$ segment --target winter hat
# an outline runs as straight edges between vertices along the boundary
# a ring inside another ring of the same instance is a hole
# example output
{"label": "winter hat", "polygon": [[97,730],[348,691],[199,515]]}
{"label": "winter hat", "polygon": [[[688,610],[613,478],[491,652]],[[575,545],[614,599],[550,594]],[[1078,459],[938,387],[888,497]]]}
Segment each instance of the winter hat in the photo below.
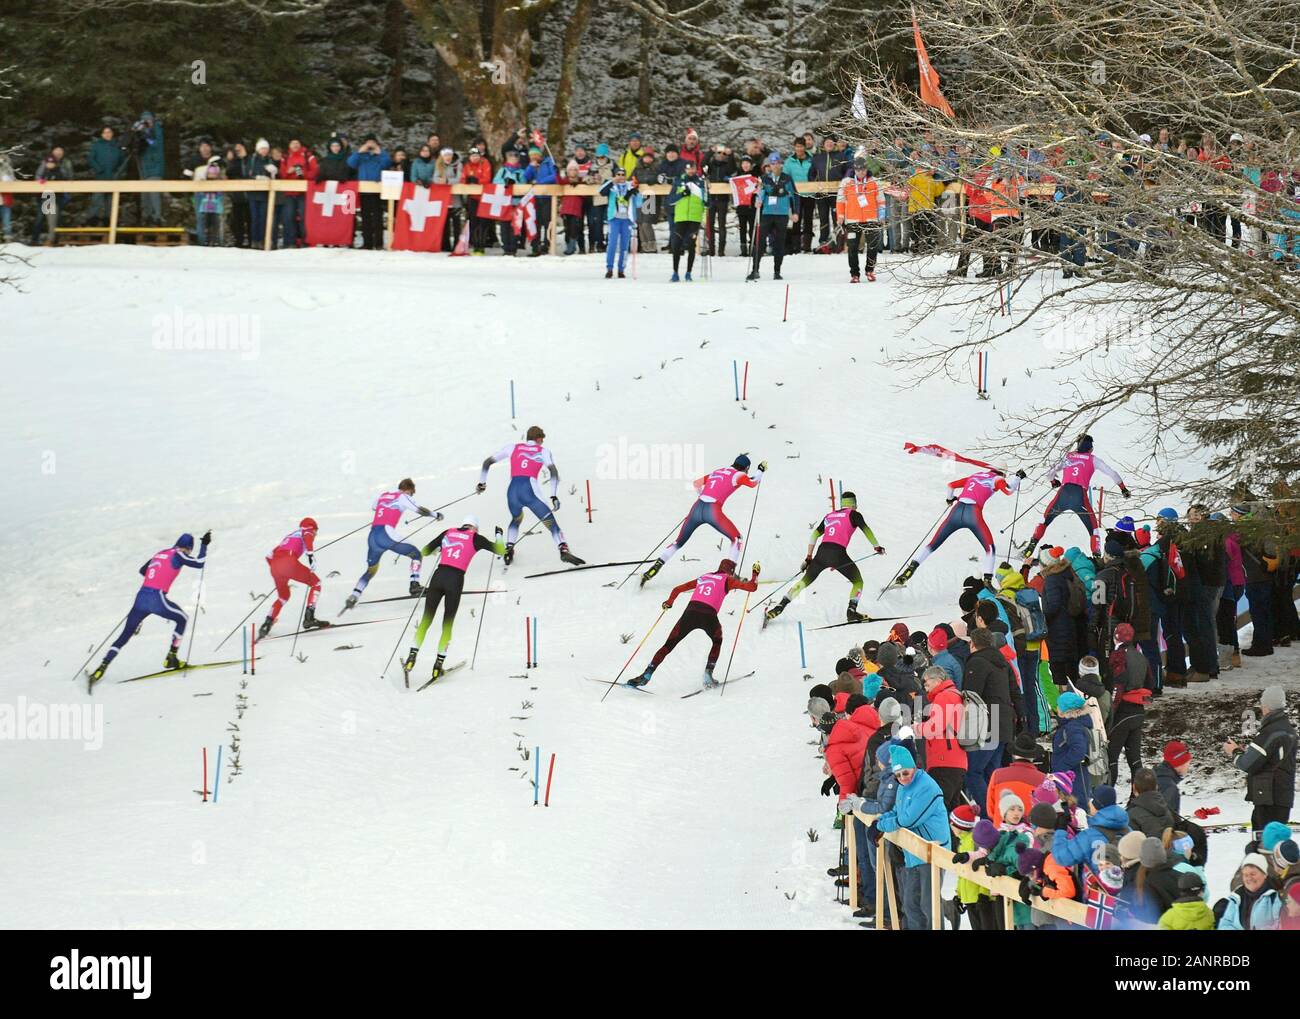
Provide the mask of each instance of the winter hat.
{"label": "winter hat", "polygon": [[269,141],[264,138],[259,138],[255,144],[254,149],[259,152],[264,151],[269,151],[270,145]]}
{"label": "winter hat", "polygon": [[1242,503],[1244,504],[1235,504],[1230,507],[1231,512],[1241,516],[1249,515],[1250,511],[1250,505]]}
{"label": "winter hat", "polygon": [[1052,829],[1056,828],[1058,815],[1055,809],[1049,804],[1042,802],[1037,802],[1029,812],[1029,823],[1037,828]]}
{"label": "winter hat", "polygon": [[861,694],[853,694],[848,699],[845,710],[847,714],[852,714],[857,708],[871,704],[871,700]]}
{"label": "winter hat", "polygon": [[1045,854],[1040,850],[1032,846],[1017,848],[1017,870],[1022,876],[1031,877],[1041,869]]}
{"label": "winter hat", "polygon": [[902,708],[898,701],[892,697],[888,697],[881,701],[877,708],[878,713],[883,725],[891,725],[898,721],[901,716]]}
{"label": "winter hat", "polygon": [[779,153],[774,150],[769,156],[766,161],[769,165],[782,163],[782,159]]}
{"label": "winter hat", "polygon": [[920,630],[910,632],[908,644],[917,651],[923,652],[927,650],[928,642],[928,635]]}
{"label": "winter hat", "polygon": [[977,818],[975,808],[967,803],[963,803],[950,812],[950,822],[953,827],[964,830],[972,830],[976,824]]}
{"label": "winter hat", "polygon": [[1058,714],[1063,714],[1083,709],[1084,705],[1083,699],[1076,691],[1068,691],[1059,697],[1057,703],[1057,708]]}
{"label": "winter hat", "polygon": [[1061,562],[1064,555],[1064,548],[1060,546],[1052,546],[1054,547],[1040,549],[1039,558],[1042,565],[1047,566],[1055,565]]}
{"label": "winter hat", "polygon": [[806,710],[809,715],[819,719],[831,709],[831,703],[827,700],[820,697],[809,698]]}
{"label": "winter hat", "polygon": [[1022,732],[1015,737],[1012,744],[1011,751],[1012,757],[1026,760],[1038,758],[1040,749],[1034,738],[1026,732]]}
{"label": "winter hat", "polygon": [[1093,790],[1092,797],[1092,802],[1100,809],[1115,805],[1117,801],[1116,791],[1111,785],[1099,785]]}
{"label": "winter hat", "polygon": [[1128,623],[1121,623],[1116,626],[1114,633],[1116,640],[1120,643],[1129,643],[1133,641],[1135,637],[1135,632],[1133,626]]}
{"label": "winter hat", "polygon": [[1060,795],[1068,796],[1071,792],[1075,779],[1075,774],[1072,770],[1054,772],[1049,775],[1049,778],[1057,790]]}
{"label": "winter hat", "polygon": [[1124,881],[1122,866],[1111,863],[1103,866],[1097,874],[1098,883],[1104,892],[1112,896],[1116,895],[1122,890]]}
{"label": "winter hat", "polygon": [[896,665],[899,657],[899,646],[891,641],[886,641],[881,645],[876,654],[876,662],[883,668],[891,668]]}
{"label": "winter hat", "polygon": [[[542,149],[535,145],[533,145],[528,147],[528,154],[530,157],[535,154],[540,155],[542,154]],[[445,148],[443,151],[447,151]]]}
{"label": "winter hat", "polygon": [[1142,847],[1146,840],[1146,836],[1140,831],[1130,831],[1119,840],[1118,847],[1122,866],[1127,868],[1139,862]]}
{"label": "winter hat", "polygon": [[1279,872],[1283,872],[1300,862],[1300,847],[1293,839],[1287,839],[1278,843],[1273,852],[1273,860],[1275,867]]}
{"label": "winter hat", "polygon": [[952,638],[964,640],[968,638],[968,626],[965,620],[958,618],[947,624],[952,631]]}
{"label": "winter hat", "polygon": [[597,157],[608,157],[610,154],[610,150],[608,145],[604,143],[599,143],[596,148],[595,153]]}
{"label": "winter hat", "polygon": [[832,710],[823,714],[818,723],[817,728],[828,736],[839,719],[837,714]]}
{"label": "winter hat", "polygon": [[861,667],[863,660],[863,652],[861,647],[854,646],[850,648],[845,657],[856,667]]}
{"label": "winter hat", "polygon": [[949,635],[942,629],[937,627],[928,635],[928,642],[930,649],[936,652],[944,651],[948,648]]}
{"label": "winter hat", "polygon": [[1049,777],[1031,791],[1032,804],[1042,803],[1052,806],[1059,802],[1059,793],[1056,786]]}
{"label": "winter hat", "polygon": [[1130,515],[1125,515],[1117,520],[1115,526],[1115,530],[1126,532],[1130,534],[1134,532],[1136,527],[1134,519]]}
{"label": "winter hat", "polygon": [[1161,866],[1167,862],[1167,853],[1160,839],[1153,837],[1145,837],[1139,850],[1139,861],[1141,865],[1149,869]]}
{"label": "winter hat", "polygon": [[1165,507],[1157,512],[1157,518],[1165,520],[1175,522],[1179,519],[1179,515],[1176,510],[1170,507]]}
{"label": "winter hat", "polygon": [[1193,871],[1184,871],[1180,873],[1177,883],[1179,891],[1189,895],[1194,894],[1198,896],[1204,889],[1204,883],[1200,875]]}
{"label": "winter hat", "polygon": [[998,829],[991,821],[985,818],[981,818],[975,824],[972,831],[972,838],[975,845],[982,849],[992,849],[996,844],[1000,836]]}
{"label": "winter hat", "polygon": [[1080,675],[1100,676],[1100,665],[1096,657],[1091,655],[1086,655],[1079,661],[1078,670]]}
{"label": "winter hat", "polygon": [[1292,837],[1291,830],[1288,825],[1282,822],[1273,821],[1266,824],[1261,833],[1260,845],[1265,852],[1272,852],[1279,843]]}
{"label": "winter hat", "polygon": [[878,695],[882,685],[881,677],[876,673],[871,673],[863,675],[862,684],[862,692],[864,697],[873,702]]}
{"label": "winter hat", "polygon": [[1149,524],[1143,524],[1135,533],[1138,546],[1144,548],[1150,545],[1152,538],[1151,529]]}
{"label": "winter hat", "polygon": [[890,747],[889,756],[892,771],[896,773],[902,770],[915,768],[916,764],[912,755],[906,747],[897,744]]}
{"label": "winter hat", "polygon": [[828,684],[817,684],[809,690],[809,698],[821,698],[830,703],[833,699],[833,693]]}
{"label": "winter hat", "polygon": [[972,612],[976,607],[978,603],[978,597],[975,591],[967,589],[963,591],[959,597],[958,602],[959,608],[965,613]]}
{"label": "winter hat", "polygon": [[908,645],[910,638],[910,631],[905,623],[897,622],[891,626],[888,639],[901,645]]}
{"label": "winter hat", "polygon": [[1282,686],[1274,685],[1263,690],[1260,700],[1261,707],[1271,711],[1283,710],[1286,705],[1285,692]]}
{"label": "winter hat", "polygon": [[999,795],[998,804],[999,815],[1005,817],[1006,813],[1015,806],[1019,806],[1023,814],[1025,807],[1023,799],[1012,788],[1004,788]]}
{"label": "winter hat", "polygon": [[1171,740],[1164,745],[1163,752],[1163,759],[1166,764],[1173,768],[1181,767],[1191,761],[1191,754],[1186,744],[1178,740]]}
{"label": "winter hat", "polygon": [[193,536],[187,532],[181,534],[177,539],[174,547],[179,548],[188,548],[192,549],[194,545],[194,541]]}
{"label": "winter hat", "polygon": [[1267,859],[1261,853],[1252,853],[1245,856],[1240,866],[1243,869],[1248,866],[1254,867],[1266,875],[1269,871]]}

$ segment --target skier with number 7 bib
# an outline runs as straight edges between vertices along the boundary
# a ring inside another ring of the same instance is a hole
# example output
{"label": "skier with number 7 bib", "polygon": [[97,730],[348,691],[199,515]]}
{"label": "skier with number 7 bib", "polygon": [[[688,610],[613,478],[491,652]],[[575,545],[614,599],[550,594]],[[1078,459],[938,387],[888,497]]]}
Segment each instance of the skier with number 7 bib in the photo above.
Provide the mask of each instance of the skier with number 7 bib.
{"label": "skier with number 7 bib", "polygon": [[[699,494],[695,503],[685,519],[676,538],[641,577],[642,586],[658,574],[662,568],[684,545],[699,526],[707,524],[731,541],[730,557],[732,561],[740,559],[742,541],[738,530],[723,512],[723,503],[741,487],[757,487],[762,478],[755,480],[747,474],[752,461],[747,454],[740,454],[731,466],[718,469],[692,483]],[[763,475],[768,467],[764,460],[757,465],[758,474]]]}
{"label": "skier with number 7 bib", "polygon": [[626,681],[627,686],[643,687],[649,682],[655,670],[682,639],[695,630],[703,630],[713,642],[706,663],[703,685],[706,689],[719,685],[712,675],[720,654],[722,642],[722,629],[718,614],[727,594],[733,590],[755,591],[760,570],[758,562],[753,564],[749,581],[741,580],[735,575],[736,563],[730,559],[722,559],[716,572],[705,574],[692,581],[688,581],[674,588],[662,605],[664,610],[670,609],[678,595],[694,588],[690,602],[663,645],[655,654],[643,673]]}
{"label": "skier with number 7 bib", "polygon": [[[801,577],[779,603],[768,610],[766,616],[769,621],[780,615],[789,604],[825,570],[834,569],[849,580],[852,586],[846,615],[848,622],[860,622],[868,620],[856,610],[863,585],[863,579],[857,566],[850,558],[847,548],[855,532],[860,531],[872,546],[876,554],[883,555],[885,550],[877,541],[873,533],[856,507],[856,495],[849,490],[841,494],[840,509],[826,515],[812,532]],[[814,547],[820,537],[821,543],[814,555]]]}
{"label": "skier with number 7 bib", "polygon": [[[507,531],[504,561],[508,566],[513,560],[514,549],[525,508],[531,510],[550,532],[564,563],[579,566],[586,562],[572,554],[554,515],[561,505],[558,495],[559,473],[551,454],[543,445],[545,434],[542,428],[534,425],[528,428],[524,442],[505,446],[484,460],[476,492],[486,492],[488,473],[492,465],[502,460],[510,461],[511,479],[506,493],[511,519]],[[542,499],[538,479],[543,466],[549,470],[550,509]]]}

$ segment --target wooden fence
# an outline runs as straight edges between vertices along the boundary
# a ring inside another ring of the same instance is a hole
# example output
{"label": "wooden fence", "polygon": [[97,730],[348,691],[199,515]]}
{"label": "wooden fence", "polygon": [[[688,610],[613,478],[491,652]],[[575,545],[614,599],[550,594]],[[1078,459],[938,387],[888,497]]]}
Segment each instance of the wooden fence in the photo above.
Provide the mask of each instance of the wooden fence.
{"label": "wooden fence", "polygon": [[[892,870],[886,856],[886,841],[920,859],[930,868],[931,922],[933,930],[942,930],[942,906],[941,879],[944,871],[972,881],[1002,900],[1003,925],[1006,930],[1014,930],[1013,905],[1020,900],[1020,881],[1010,877],[993,877],[966,864],[957,863],[946,847],[925,840],[909,830],[902,829],[883,834],[876,848],[875,929],[884,929],[887,905],[893,920],[893,930],[902,927]],[[856,826],[852,822],[854,816],[868,827],[878,816],[858,812],[844,819],[849,871],[850,906],[855,911],[859,906],[857,844]],[[1076,925],[1086,927],[1088,908],[1084,903],[1072,900],[1034,898],[1033,908]]]}
{"label": "wooden fence", "polygon": [[[110,244],[116,243],[119,230],[120,199],[123,194],[220,192],[227,193],[254,193],[268,196],[263,245],[263,250],[271,250],[274,234],[276,195],[282,194],[306,193],[308,186],[307,180],[194,180],[16,181],[0,183],[0,193],[45,195],[54,192],[76,194],[109,194],[111,203],[107,239]],[[531,193],[538,196],[595,195],[599,189],[597,185],[555,185],[531,185],[523,194]],[[796,183],[796,191],[801,195],[833,195],[838,189],[839,181]],[[549,224],[552,228],[551,253],[562,256],[561,247],[555,241],[555,228],[558,222],[558,202],[552,202]],[[484,187],[478,184],[452,184],[452,195],[480,195]],[[379,182],[354,182],[361,194],[382,194],[383,188]],[[660,195],[669,193],[669,185],[638,185],[638,191],[644,194]],[[391,248],[395,199],[388,199],[387,206],[389,229],[385,247]],[[730,185],[726,183],[708,183],[710,195],[730,195]]]}

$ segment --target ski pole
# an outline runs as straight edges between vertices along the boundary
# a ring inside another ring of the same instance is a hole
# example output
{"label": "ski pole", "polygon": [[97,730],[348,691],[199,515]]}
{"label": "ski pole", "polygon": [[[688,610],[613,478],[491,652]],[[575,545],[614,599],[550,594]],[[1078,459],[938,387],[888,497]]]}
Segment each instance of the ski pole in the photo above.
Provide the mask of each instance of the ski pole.
{"label": "ski pole", "polygon": [[926,540],[926,536],[930,534],[952,507],[946,505],[932,524],[923,533],[922,537],[909,555],[905,558],[903,566],[898,569],[878,595],[876,600],[880,599],[885,591],[892,585],[907,564],[911,562],[916,552]]}
{"label": "ski pole", "polygon": [[189,641],[187,648],[185,662],[188,663],[192,652],[192,648],[197,626],[203,588],[206,575],[206,567],[200,574],[195,607]]}
{"label": "ski pole", "polygon": [[663,544],[676,532],[680,529],[686,518],[684,517],[682,521],[675,525],[668,533],[665,537],[658,542],[647,556],[643,556],[641,559],[614,589],[620,589],[633,574],[635,574],[638,567],[648,561],[652,561],[650,557],[655,555]]}
{"label": "ski pole", "polygon": [[1004,559],[1009,565],[1011,556],[1011,551],[1014,544],[1014,529],[1015,521],[1019,518],[1018,507],[1020,495],[1020,488],[1018,487],[1016,492],[1015,503],[1013,509],[1015,514],[1011,526],[1011,533],[1009,537],[1007,551]]}
{"label": "ski pole", "polygon": [[744,558],[746,553],[758,502],[762,489],[760,484],[756,490],[751,512],[750,520],[746,530],[744,543],[742,544],[741,557],[736,569],[736,575],[739,576],[744,563]]}
{"label": "ski pole", "polygon": [[999,534],[1004,533],[1009,529],[1013,528],[1016,522],[1035,508],[1052,490],[1050,488],[1045,492],[1030,506],[1024,511],[1016,516],[1010,524],[1000,530]]}
{"label": "ski pole", "polygon": [[305,612],[310,594],[310,587],[304,597],[303,605],[300,611],[300,619],[295,631],[291,647],[290,658],[295,656],[297,639],[302,630],[303,624],[305,620]]}
{"label": "ski pole", "polygon": [[744,619],[747,614],[747,610],[750,592],[746,592],[746,597],[741,616],[739,618],[736,632],[725,672],[720,696],[725,694],[725,689],[734,657]]}
{"label": "ski pole", "polygon": [[[380,679],[383,679],[387,672],[396,653],[404,635],[416,611],[420,606],[422,597],[426,589],[423,586],[415,599],[415,604],[412,609],[396,642],[394,648],[381,673]],[[406,685],[409,689],[409,676],[405,676],[405,669],[404,675]]]}
{"label": "ski pole", "polygon": [[[482,606],[481,606],[473,653],[471,660],[471,671],[473,671],[480,639],[488,596],[491,586],[491,577],[497,556],[494,554],[490,560],[487,581],[485,588]],[[496,533],[499,541],[500,533],[500,527]]]}
{"label": "ski pole", "polygon": [[272,592],[267,592],[254,606],[250,611],[231,632],[217,644],[213,651],[219,650],[230,637],[236,632],[240,630],[243,626],[270,596]]}
{"label": "ski pole", "polygon": [[601,703],[616,684],[617,685],[623,674],[639,652],[664,616],[669,609],[664,608],[654,622],[631,655],[602,696]]}
{"label": "ski pole", "polygon": [[329,546],[363,530],[371,524],[366,523],[330,541],[316,547],[314,551],[318,553]]}
{"label": "ski pole", "polygon": [[87,659],[72,678],[74,682],[78,679],[96,655],[111,638],[125,623],[130,613],[122,617],[122,618],[94,649]]}

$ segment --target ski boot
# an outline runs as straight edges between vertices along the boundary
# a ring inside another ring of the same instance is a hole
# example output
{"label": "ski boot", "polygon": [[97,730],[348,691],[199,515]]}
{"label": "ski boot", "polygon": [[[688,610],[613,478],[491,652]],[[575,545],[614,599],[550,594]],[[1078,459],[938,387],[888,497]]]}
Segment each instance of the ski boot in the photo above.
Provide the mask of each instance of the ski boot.
{"label": "ski boot", "polygon": [[605,279],[609,279],[613,278],[614,274],[613,269],[608,269],[605,275]]}
{"label": "ski boot", "polygon": [[648,667],[641,675],[627,679],[624,684],[635,688],[642,688],[652,679],[653,667]]}
{"label": "ski boot", "polygon": [[270,632],[274,624],[275,620],[268,616],[264,620],[259,626],[258,631],[258,640],[265,639]]}
{"label": "ski boot", "polygon": [[423,588],[419,580],[412,579],[409,583],[408,592],[410,596],[418,596],[423,592]]}
{"label": "ski boot", "polygon": [[176,649],[172,648],[167,654],[164,664],[164,669],[169,670],[177,670],[183,668],[185,664],[177,657]]}
{"label": "ski boot", "polygon": [[349,595],[345,601],[345,605],[343,611],[347,611],[355,607],[358,601],[359,596],[355,593]]}
{"label": "ski boot", "polygon": [[670,282],[679,282],[680,278],[677,272],[673,272],[670,278]]}
{"label": "ski boot", "polygon": [[515,546],[514,542],[507,544],[505,552],[503,556],[503,562],[507,567],[513,562]]}
{"label": "ski boot", "polygon": [[691,282],[693,281],[691,272],[689,271],[685,273],[684,278],[686,282]]}
{"label": "ski boot", "polygon": [[851,274],[850,283],[855,284],[860,282],[860,278],[859,274]]}
{"label": "ski boot", "polygon": [[756,281],[760,279],[760,276],[758,270],[753,270],[745,277],[745,281]]}
{"label": "ski boot", "polygon": [[105,658],[95,670],[89,674],[89,682],[88,686],[91,687],[103,677],[110,663],[110,659]]}
{"label": "ski boot", "polygon": [[715,688],[720,685],[713,675],[712,668],[706,668],[703,681],[703,688],[707,690]]}
{"label": "ski boot", "polygon": [[646,572],[642,574],[640,583],[643,586],[650,580],[654,578],[662,568],[665,560],[657,559]]}
{"label": "ski boot", "polygon": [[558,547],[561,559],[564,563],[575,566],[580,566],[585,564],[585,560],[580,559],[571,553],[567,543],[561,543]]}
{"label": "ski boot", "polygon": [[849,601],[846,611],[846,622],[851,623],[855,623],[871,621],[869,616],[863,614],[857,611],[857,601]]}
{"label": "ski boot", "polygon": [[418,653],[418,648],[412,646],[402,664],[404,674],[408,675],[414,668]]}
{"label": "ski boot", "polygon": [[789,598],[783,597],[777,605],[771,607],[766,611],[765,616],[766,620],[772,620],[776,618],[782,613],[789,603]]}
{"label": "ski boot", "polygon": [[327,621],[317,619],[314,607],[310,606],[305,609],[302,628],[306,630],[329,627],[331,624]]}
{"label": "ski boot", "polygon": [[626,278],[625,272],[622,270],[617,271],[617,278],[622,279]]}
{"label": "ski boot", "polygon": [[445,654],[440,653],[437,657],[431,673],[429,682],[433,682],[442,677],[445,673]]}
{"label": "ski boot", "polygon": [[891,586],[897,588],[903,588],[913,575],[919,566],[919,564],[916,560],[912,560],[908,564],[895,580]]}

